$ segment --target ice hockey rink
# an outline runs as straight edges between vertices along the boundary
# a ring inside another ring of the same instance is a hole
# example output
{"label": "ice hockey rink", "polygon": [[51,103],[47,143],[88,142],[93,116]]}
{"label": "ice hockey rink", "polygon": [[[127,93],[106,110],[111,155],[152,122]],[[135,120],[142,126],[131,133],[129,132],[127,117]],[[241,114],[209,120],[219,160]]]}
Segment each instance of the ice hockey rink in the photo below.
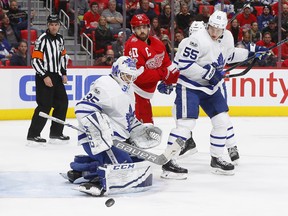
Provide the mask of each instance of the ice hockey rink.
{"label": "ice hockey rink", "polygon": [[[16,216],[52,216],[65,215],[69,216],[88,215],[165,215],[222,216],[230,215],[237,216],[256,216],[287,215],[288,189],[288,117],[233,117],[232,120],[237,138],[240,157],[240,164],[236,168],[234,176],[221,176],[212,174],[210,170],[209,135],[211,128],[210,120],[205,117],[200,117],[194,131],[194,138],[197,144],[198,153],[178,161],[181,166],[188,168],[189,172],[188,180],[165,180],[160,178],[161,166],[153,165],[154,180],[152,188],[146,192],[116,195],[103,197],[92,197],[73,190],[74,185],[69,183],[58,174],[69,170],[69,164],[73,159],[74,155],[83,153],[81,146],[77,146],[76,140],[77,132],[70,128],[65,128],[64,133],[71,137],[70,143],[63,145],[53,145],[26,147],[26,133],[31,121],[0,121],[0,216]],[[164,131],[161,145],[152,151],[160,154],[165,148],[165,142],[174,123],[172,118],[160,118],[155,118],[155,125],[159,126]],[[109,208],[103,203],[110,197],[115,198],[115,204]],[[41,136],[47,139],[50,124],[49,120]],[[75,119],[66,119],[70,124],[77,124]],[[228,158],[227,151],[223,157]]]}

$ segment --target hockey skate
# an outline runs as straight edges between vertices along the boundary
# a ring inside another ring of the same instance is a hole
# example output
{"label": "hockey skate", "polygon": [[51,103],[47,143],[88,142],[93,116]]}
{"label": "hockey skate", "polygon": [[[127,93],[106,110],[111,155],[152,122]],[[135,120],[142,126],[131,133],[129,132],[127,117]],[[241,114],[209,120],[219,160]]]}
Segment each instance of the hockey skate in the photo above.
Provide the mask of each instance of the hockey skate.
{"label": "hockey skate", "polygon": [[68,136],[63,135],[57,136],[52,136],[50,135],[49,145],[50,144],[68,144],[68,143],[70,139],[70,137]]}
{"label": "hockey skate", "polygon": [[219,158],[211,156],[211,161],[210,165],[212,168],[212,173],[222,175],[234,175],[234,165],[230,163],[225,161],[220,157]]}
{"label": "hockey skate", "polygon": [[46,139],[42,138],[39,136],[35,137],[27,137],[27,146],[31,146],[29,147],[36,146],[40,146],[38,145],[46,146]]}
{"label": "hockey skate", "polygon": [[192,137],[186,140],[184,148],[183,147],[179,155],[178,159],[181,159],[193,154],[197,153],[198,151],[196,147],[196,144]]}
{"label": "hockey skate", "polygon": [[169,179],[173,179],[182,180],[187,179],[188,170],[179,166],[174,159],[169,160],[167,163],[162,166],[162,171],[161,178]]}
{"label": "hockey skate", "polygon": [[234,165],[238,165],[239,163],[239,157],[240,159],[239,153],[237,147],[238,146],[233,146],[235,147],[228,148],[228,153],[232,162]]}
{"label": "hockey skate", "polygon": [[99,181],[98,177],[97,177],[92,180],[88,182],[80,184],[75,190],[77,190],[81,192],[86,193],[86,194],[98,197],[103,196],[105,192],[104,188],[101,185]]}

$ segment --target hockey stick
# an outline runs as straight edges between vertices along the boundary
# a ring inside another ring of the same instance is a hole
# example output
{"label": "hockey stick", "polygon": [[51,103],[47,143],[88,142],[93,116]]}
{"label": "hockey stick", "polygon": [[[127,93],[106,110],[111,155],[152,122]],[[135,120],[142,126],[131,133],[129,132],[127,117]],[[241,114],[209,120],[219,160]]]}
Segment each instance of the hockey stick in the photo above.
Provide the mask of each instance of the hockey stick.
{"label": "hockey stick", "polygon": [[[167,163],[176,153],[178,153],[185,144],[183,140],[179,138],[177,138],[175,143],[166,148],[165,152],[159,155],[149,152],[121,141],[115,140],[113,140],[113,146],[126,152],[130,154],[138,157],[158,165],[163,165]],[[86,131],[71,124],[65,122],[59,119],[42,112],[41,111],[38,115],[42,117],[58,123],[84,133],[88,133]]]}
{"label": "hockey stick", "polygon": [[[245,75],[253,66],[256,62],[257,61],[256,54],[256,52],[254,55],[248,58],[244,61],[238,63],[232,66],[226,70],[225,70],[224,74],[224,78],[229,78],[241,76]],[[226,76],[226,73],[244,64],[253,59],[252,63],[243,71],[239,73],[235,74],[227,74]],[[288,38],[286,38],[282,40],[278,42],[278,43],[271,47],[265,52],[262,52],[264,53],[259,56],[262,56],[269,53],[271,50],[283,44],[288,41]]]}

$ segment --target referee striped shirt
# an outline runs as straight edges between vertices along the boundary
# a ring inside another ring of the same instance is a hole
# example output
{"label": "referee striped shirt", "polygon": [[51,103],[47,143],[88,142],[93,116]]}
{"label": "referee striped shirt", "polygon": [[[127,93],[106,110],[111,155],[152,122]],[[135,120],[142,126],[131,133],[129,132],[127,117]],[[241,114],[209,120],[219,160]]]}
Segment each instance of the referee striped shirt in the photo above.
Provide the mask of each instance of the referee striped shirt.
{"label": "referee striped shirt", "polygon": [[47,29],[47,31],[40,36],[36,41],[34,50],[32,54],[32,65],[35,70],[36,70],[36,74],[37,74],[44,78],[48,76],[47,72],[54,73],[61,73],[62,75],[66,75],[67,65],[69,58],[66,52],[66,50],[64,46],[64,41],[63,36],[58,33],[54,36],[50,34]]}

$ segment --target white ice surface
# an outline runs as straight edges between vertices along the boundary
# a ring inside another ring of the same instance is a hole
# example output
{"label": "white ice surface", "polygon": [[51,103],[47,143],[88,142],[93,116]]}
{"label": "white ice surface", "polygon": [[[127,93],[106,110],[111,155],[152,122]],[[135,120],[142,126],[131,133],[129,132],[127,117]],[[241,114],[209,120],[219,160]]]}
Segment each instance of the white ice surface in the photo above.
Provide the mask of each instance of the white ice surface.
{"label": "white ice surface", "polygon": [[[76,141],[77,132],[70,128],[65,128],[64,133],[71,137],[70,143],[65,145],[52,145],[33,147],[26,147],[26,136],[30,121],[0,121],[0,216],[52,216],[117,215],[175,215],[208,216],[283,216],[288,215],[288,118],[281,117],[265,118],[236,117],[232,118],[236,134],[241,158],[240,165],[236,168],[234,176],[220,176],[210,173],[209,134],[211,128],[210,119],[203,117],[198,120],[194,133],[194,137],[199,153],[179,161],[180,165],[189,169],[188,180],[165,180],[160,178],[161,167],[153,164],[154,176],[154,184],[151,190],[141,193],[114,195],[115,204],[108,209],[104,204],[108,197],[97,198],[88,196],[72,189],[73,185],[65,181],[58,173],[69,171],[69,164],[73,159],[74,155],[83,153],[82,147],[77,146]],[[155,118],[155,124],[164,130],[162,144],[153,151],[160,154],[165,148],[165,142],[174,123],[173,118]],[[48,137],[50,122],[47,122],[46,126],[41,135],[44,139]],[[76,119],[67,119],[68,122],[76,125]]]}

